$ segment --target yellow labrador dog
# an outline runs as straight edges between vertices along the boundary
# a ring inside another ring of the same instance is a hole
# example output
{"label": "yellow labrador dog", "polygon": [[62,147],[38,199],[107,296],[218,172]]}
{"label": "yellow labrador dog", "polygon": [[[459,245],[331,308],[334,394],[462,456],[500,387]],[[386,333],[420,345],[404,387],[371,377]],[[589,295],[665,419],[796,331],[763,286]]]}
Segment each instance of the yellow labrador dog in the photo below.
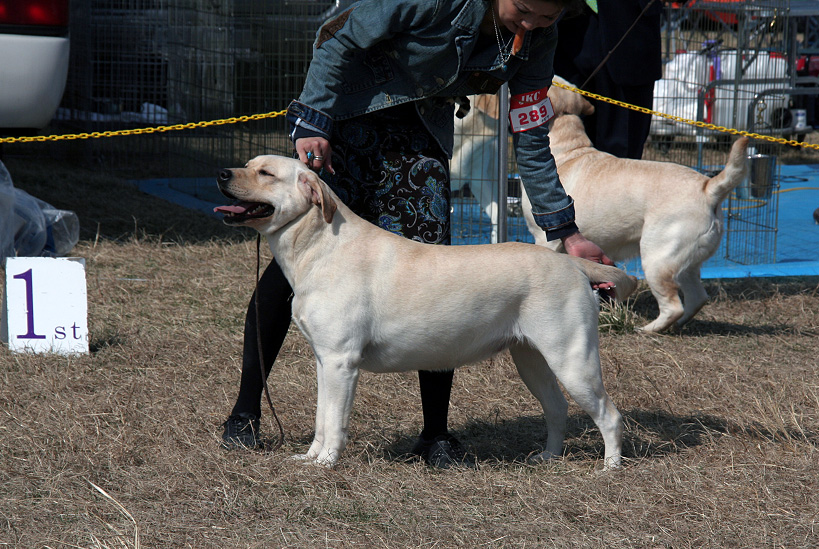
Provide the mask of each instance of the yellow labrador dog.
{"label": "yellow labrador dog", "polygon": [[225,224],[251,226],[267,238],[272,253],[293,288],[292,315],[316,355],[318,387],[315,437],[304,458],[326,466],[334,466],[346,446],[353,399],[360,370],[394,372],[423,369],[444,370],[479,361],[508,348],[522,378],[544,409],[547,425],[547,442],[541,460],[561,455],[568,406],[557,380],[598,425],[605,444],[605,467],[617,467],[621,461],[622,418],[603,387],[598,348],[598,306],[589,283],[613,280],[618,298],[623,299],[636,288],[636,280],[618,269],[585,261],[526,243],[462,246],[427,245],[396,236],[364,220],[344,205],[327,185],[297,159],[259,155],[242,168],[220,170],[217,181],[221,192],[238,203],[215,209],[226,214]]}
{"label": "yellow labrador dog", "polygon": [[[579,94],[553,85],[548,92],[556,114],[550,129],[550,143],[562,184],[575,201],[577,225],[584,236],[599,245],[613,261],[622,261],[639,255],[646,280],[659,305],[659,316],[641,329],[647,332],[657,332],[685,325],[709,299],[700,277],[701,265],[718,249],[723,231],[722,202],[746,175],[748,139],[743,137],[735,141],[723,172],[710,178],[690,168],[675,163],[622,159],[593,148],[579,115],[593,113],[593,106]],[[523,194],[522,205],[527,224],[537,243],[561,251],[560,242],[546,242],[544,232],[534,223],[528,198]],[[555,82],[566,83],[563,79],[555,78]]]}

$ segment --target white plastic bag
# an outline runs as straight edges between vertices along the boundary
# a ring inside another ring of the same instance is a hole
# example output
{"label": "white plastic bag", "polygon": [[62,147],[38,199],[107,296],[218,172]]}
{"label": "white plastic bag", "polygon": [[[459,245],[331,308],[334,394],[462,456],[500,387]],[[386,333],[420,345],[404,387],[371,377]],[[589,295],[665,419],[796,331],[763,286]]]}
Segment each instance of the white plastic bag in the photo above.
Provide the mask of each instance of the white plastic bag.
{"label": "white plastic bag", "polygon": [[67,255],[79,241],[79,219],[73,211],[60,210],[41,200],[34,197],[22,190],[13,187],[11,176],[1,161],[0,163],[0,261],[6,257],[29,257],[46,256],[55,257]]}
{"label": "white plastic bag", "polygon": [[10,175],[1,161],[0,163],[0,262],[4,257],[14,256],[14,237],[16,233],[16,218],[14,214],[14,188],[13,188]]}

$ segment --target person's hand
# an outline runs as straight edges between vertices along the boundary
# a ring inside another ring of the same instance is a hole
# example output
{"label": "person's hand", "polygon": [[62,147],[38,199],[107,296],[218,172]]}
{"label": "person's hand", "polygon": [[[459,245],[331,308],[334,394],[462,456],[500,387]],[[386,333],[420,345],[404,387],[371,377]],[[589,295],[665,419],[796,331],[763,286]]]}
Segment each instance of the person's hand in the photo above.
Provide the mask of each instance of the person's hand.
{"label": "person's hand", "polygon": [[300,160],[315,172],[319,172],[323,168],[332,174],[336,174],[331,163],[332,151],[329,141],[321,137],[308,137],[297,139],[294,144]]}
{"label": "person's hand", "polygon": [[579,231],[571,235],[561,238],[567,253],[574,256],[579,257],[595,262],[613,266],[614,262],[609,258],[605,254],[601,248],[593,242],[585,238]]}
{"label": "person's hand", "polygon": [[[584,237],[581,233],[578,232],[561,239],[568,254],[595,262],[607,265],[614,266],[614,262],[608,257],[598,245]],[[609,281],[600,283],[592,284],[593,288],[608,294],[614,289],[615,285]]]}

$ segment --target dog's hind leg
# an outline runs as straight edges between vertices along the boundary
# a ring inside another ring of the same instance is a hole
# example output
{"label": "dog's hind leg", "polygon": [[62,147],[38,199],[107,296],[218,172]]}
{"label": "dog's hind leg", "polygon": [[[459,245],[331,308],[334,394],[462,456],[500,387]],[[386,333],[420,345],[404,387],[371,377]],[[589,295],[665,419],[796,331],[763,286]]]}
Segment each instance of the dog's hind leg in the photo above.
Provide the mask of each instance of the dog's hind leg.
{"label": "dog's hind leg", "polygon": [[683,295],[684,314],[677,322],[677,327],[680,328],[690,321],[701,309],[707,302],[709,298],[701,279],[700,271],[701,265],[689,266],[678,275],[678,279]]}
{"label": "dog's hind leg", "polygon": [[553,373],[550,369],[544,357],[535,349],[524,343],[517,343],[510,346],[510,352],[520,376],[528,388],[541,404],[547,425],[547,443],[544,451],[529,458],[529,463],[538,463],[560,457],[562,452],[568,408],[568,404]]}
{"label": "dog's hind leg", "polygon": [[621,461],[623,426],[622,417],[605,390],[600,365],[596,322],[592,325],[569,322],[569,315],[565,315],[562,327],[551,326],[541,330],[541,335],[533,343],[542,353],[551,370],[572,398],[592,419],[599,429],[605,443],[604,464],[605,469],[620,467]]}

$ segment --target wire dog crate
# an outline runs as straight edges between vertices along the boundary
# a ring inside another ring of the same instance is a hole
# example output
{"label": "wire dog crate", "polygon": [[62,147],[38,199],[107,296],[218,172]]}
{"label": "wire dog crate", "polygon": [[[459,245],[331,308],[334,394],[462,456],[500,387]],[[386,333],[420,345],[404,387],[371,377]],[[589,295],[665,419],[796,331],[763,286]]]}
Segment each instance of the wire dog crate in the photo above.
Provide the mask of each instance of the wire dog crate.
{"label": "wire dog crate", "polygon": [[[223,2],[204,0],[72,0],[71,65],[66,92],[52,129],[59,132],[88,132],[194,123],[282,111],[300,92],[311,56],[316,27],[339,6],[333,0],[234,0]],[[258,121],[224,124],[133,136],[72,142],[68,156],[131,179],[164,177],[188,186],[194,178],[212,177],[217,167],[243,165],[250,157],[263,153],[290,154],[291,148],[283,116],[272,116]]]}
{"label": "wire dog crate", "polygon": [[[315,31],[323,20],[345,7],[343,0],[73,0],[71,65],[65,97],[52,129],[56,133],[99,131],[186,123],[281,111],[300,93],[310,59]],[[800,139],[812,131],[816,115],[814,104],[819,82],[819,57],[816,53],[819,0],[687,1],[667,4],[663,29],[664,76],[655,87],[655,110],[678,117],[761,134]],[[191,181],[203,180],[201,193],[213,192],[212,176],[218,167],[242,165],[251,157],[262,153],[291,154],[283,115],[257,121],[96,140],[62,142],[53,150],[130,179],[167,178],[189,188]],[[532,241],[521,216],[514,154],[499,147],[497,159],[477,159],[489,184],[472,175],[471,180],[453,182],[453,243],[488,242],[493,239]],[[794,148],[754,139],[757,155],[755,178],[726,201],[726,239],[712,262],[752,264],[775,262],[778,160]],[[706,173],[718,171],[726,159],[731,135],[655,116],[643,158],[678,162]],[[474,130],[463,128],[461,138]]]}

